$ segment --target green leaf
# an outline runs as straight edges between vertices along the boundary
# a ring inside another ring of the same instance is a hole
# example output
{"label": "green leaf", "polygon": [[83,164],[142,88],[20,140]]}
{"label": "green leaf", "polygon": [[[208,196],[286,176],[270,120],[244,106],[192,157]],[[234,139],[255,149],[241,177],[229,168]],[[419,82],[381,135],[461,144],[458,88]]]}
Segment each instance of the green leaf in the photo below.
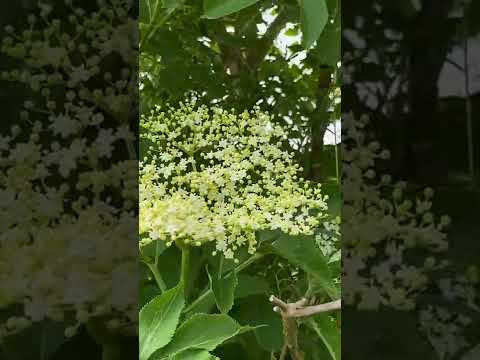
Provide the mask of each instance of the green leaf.
{"label": "green leaf", "polygon": [[337,62],[339,62],[341,57],[341,7],[339,5],[334,9],[330,9],[330,13],[334,12],[333,21],[328,23],[319,38],[318,37],[316,48],[312,51],[312,55],[322,64],[330,66],[336,66]]}
{"label": "green leaf", "polygon": [[281,351],[283,344],[283,330],[281,318],[278,313],[274,312],[272,304],[269,302],[268,297],[263,294],[248,297],[237,302],[235,307],[232,311],[232,316],[242,323],[257,327],[255,330],[255,336],[256,340],[261,347],[269,352],[274,351]]}
{"label": "green leaf", "polygon": [[238,284],[235,290],[235,299],[243,298],[247,297],[251,295],[262,294],[269,294],[270,291],[268,282],[265,279],[250,275],[240,274],[238,277]]}
{"label": "green leaf", "polygon": [[200,301],[196,303],[196,305],[192,308],[185,314],[187,318],[191,317],[197,313],[208,313],[212,312],[214,307],[215,307],[215,298],[212,292],[210,291],[205,294],[207,295],[201,297]]}
{"label": "green leaf", "polygon": [[[263,348],[268,351],[277,351],[281,350],[283,343],[283,335],[282,331],[283,329],[280,316],[275,312],[274,312],[271,304],[266,298],[262,301],[259,301],[251,307],[250,312],[255,313],[255,325],[259,326],[255,331],[255,335],[260,345]],[[260,326],[265,324],[267,326]]]}
{"label": "green leaf", "polygon": [[312,46],[314,42],[318,39],[326,25],[328,20],[328,9],[325,0],[300,0],[301,19],[303,36],[302,41],[304,47],[308,49]]}
{"label": "green leaf", "polygon": [[167,9],[174,9],[181,4],[182,1],[180,0],[163,0],[163,7]]}
{"label": "green leaf", "polygon": [[159,240],[155,241],[152,241],[140,247],[140,254],[152,260],[155,259],[156,254],[158,256],[162,254],[167,248],[164,241],[160,241]]}
{"label": "green leaf", "polygon": [[157,350],[163,347],[169,343],[173,336],[179,320],[180,315],[185,303],[182,286],[178,286],[167,291],[160,296],[158,296],[144,306],[141,310],[139,316],[139,334],[140,360],[146,360]]}
{"label": "green leaf", "polygon": [[[339,188],[339,184],[335,181],[331,182],[325,182],[322,186],[325,195],[329,197],[327,202],[328,208],[328,212],[332,218],[341,217],[342,201],[341,192]],[[328,149],[328,145],[326,148]]]}
{"label": "green leaf", "polygon": [[160,7],[170,9],[175,8],[178,4],[179,0],[164,0],[163,2],[160,0],[139,0],[139,19],[140,23],[150,24],[155,20],[154,16],[159,14]]}
{"label": "green leaf", "polygon": [[141,307],[145,305],[155,297],[159,295],[160,295],[160,291],[157,285],[149,284],[148,285],[144,285],[140,287],[140,294],[139,298]]}
{"label": "green leaf", "polygon": [[275,252],[303,270],[315,280],[332,299],[340,298],[339,291],[335,285],[332,275],[328,266],[327,261],[321,251],[315,243],[315,240],[310,236],[291,236],[287,234],[281,234],[272,245]]}
{"label": "green leaf", "polygon": [[203,4],[204,10],[204,14],[203,16],[210,19],[214,19],[222,17],[239,11],[258,2],[260,0],[204,0]]}
{"label": "green leaf", "polygon": [[219,359],[208,352],[209,351],[203,350],[188,350],[177,354],[171,357],[169,357],[169,360],[212,360]]}
{"label": "green leaf", "polygon": [[219,276],[218,272],[214,273],[212,277],[209,270],[207,266],[207,272],[210,284],[210,287],[215,297],[215,301],[218,309],[223,313],[228,313],[231,309],[233,307],[235,290],[238,283],[237,276],[235,271],[231,272],[227,277],[223,275]]}
{"label": "green leaf", "polygon": [[327,315],[319,315],[307,321],[309,325],[317,334],[322,340],[328,351],[331,356],[332,360],[341,360],[341,332],[331,317]]}
{"label": "green leaf", "polygon": [[156,360],[167,358],[170,356],[176,355],[184,351],[198,349],[209,351],[213,350],[225,341],[243,332],[254,329],[250,327],[243,327],[230,317],[223,314],[196,314],[182,324],[177,330],[171,342],[166,346],[154,354],[151,359]]}

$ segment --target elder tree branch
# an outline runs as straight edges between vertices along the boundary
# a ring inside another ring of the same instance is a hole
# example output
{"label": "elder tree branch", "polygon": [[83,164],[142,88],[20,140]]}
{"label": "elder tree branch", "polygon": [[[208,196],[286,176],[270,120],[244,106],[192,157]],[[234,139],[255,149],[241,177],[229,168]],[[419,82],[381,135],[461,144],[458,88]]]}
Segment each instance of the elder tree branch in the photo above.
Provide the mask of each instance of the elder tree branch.
{"label": "elder tree branch", "polygon": [[282,300],[272,295],[270,298],[271,303],[274,305],[274,311],[280,313],[283,317],[288,318],[295,318],[312,316],[318,314],[331,311],[340,310],[341,308],[341,299],[321,304],[313,305],[308,305],[308,299],[302,299],[296,302],[292,303],[286,303]]}
{"label": "elder tree branch", "polygon": [[280,360],[284,359],[288,350],[293,360],[304,360],[304,353],[299,349],[298,338],[298,329],[297,318],[306,317],[330,311],[339,310],[341,309],[341,301],[340,299],[326,303],[314,305],[310,305],[308,300],[304,298],[294,303],[287,303],[280,299],[272,295],[269,300],[274,306],[273,310],[281,315],[282,319],[284,338],[284,346],[280,356]]}

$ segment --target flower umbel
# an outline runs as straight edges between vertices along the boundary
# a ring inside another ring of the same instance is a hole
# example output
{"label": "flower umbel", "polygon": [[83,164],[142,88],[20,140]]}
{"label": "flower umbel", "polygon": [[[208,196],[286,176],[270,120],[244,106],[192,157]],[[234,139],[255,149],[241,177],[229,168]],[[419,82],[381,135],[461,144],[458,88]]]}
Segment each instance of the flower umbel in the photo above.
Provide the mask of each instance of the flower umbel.
{"label": "flower umbel", "polygon": [[196,106],[194,101],[163,112],[157,109],[141,119],[141,126],[146,130],[142,140],[151,144],[147,155],[140,164],[140,233],[148,235],[140,245],[156,240],[198,246],[208,242],[215,242],[217,251],[223,253],[226,258],[235,258],[234,252],[240,247],[247,246],[250,253],[255,253],[257,245],[255,231],[279,229],[290,234],[312,234],[315,227],[319,225],[327,206],[319,185],[313,185],[299,176],[301,169],[295,162],[292,155],[281,148],[287,137],[286,131],[274,123],[269,115],[261,112],[257,109],[237,115],[215,107]]}

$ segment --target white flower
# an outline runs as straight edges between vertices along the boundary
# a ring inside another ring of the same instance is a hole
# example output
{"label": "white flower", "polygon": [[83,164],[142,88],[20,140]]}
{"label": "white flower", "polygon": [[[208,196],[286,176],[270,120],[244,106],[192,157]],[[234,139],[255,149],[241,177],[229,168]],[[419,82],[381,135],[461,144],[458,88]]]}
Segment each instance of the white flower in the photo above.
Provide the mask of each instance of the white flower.
{"label": "white flower", "polygon": [[64,114],[61,114],[56,116],[52,116],[50,120],[52,121],[50,127],[55,135],[60,134],[64,138],[76,133],[78,128],[78,122],[73,119],[69,116]]}
{"label": "white flower", "polygon": [[89,80],[91,75],[89,69],[88,71],[83,63],[81,66],[74,68],[73,69],[70,74],[70,82],[71,80],[73,86],[77,85],[78,83],[85,82]]}
{"label": "white flower", "polygon": [[113,135],[113,130],[111,129],[101,129],[98,134],[98,136],[95,142],[95,145],[99,155],[99,157],[111,157],[114,148],[113,143],[117,140],[117,136]]}

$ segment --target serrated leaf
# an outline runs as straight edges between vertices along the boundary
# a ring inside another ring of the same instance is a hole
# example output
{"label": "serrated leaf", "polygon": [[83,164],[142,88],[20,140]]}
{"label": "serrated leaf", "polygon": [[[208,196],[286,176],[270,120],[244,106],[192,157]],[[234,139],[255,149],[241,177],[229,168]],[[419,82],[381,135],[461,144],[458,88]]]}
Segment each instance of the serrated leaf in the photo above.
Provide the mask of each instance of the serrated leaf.
{"label": "serrated leaf", "polygon": [[209,351],[213,350],[225,341],[241,333],[255,329],[250,327],[243,327],[230,317],[223,314],[196,314],[184,322],[177,330],[171,342],[161,350],[152,355],[151,360],[158,360],[166,358],[170,356],[176,355],[184,351],[198,349]]}
{"label": "serrated leaf", "polygon": [[211,289],[214,295],[216,304],[218,309],[223,313],[228,313],[231,309],[233,307],[235,290],[238,283],[236,272],[232,271],[228,276],[222,275],[221,277],[215,272],[212,277],[207,266],[207,273],[209,280]]}
{"label": "serrated leaf", "polygon": [[325,0],[300,0],[301,20],[303,37],[302,35],[302,43],[305,48],[310,48],[317,39],[318,39],[326,25],[328,20],[328,9]]}
{"label": "serrated leaf", "polygon": [[333,277],[328,266],[327,261],[321,251],[315,243],[315,240],[309,236],[291,236],[287,234],[283,234],[274,241],[272,245],[275,252],[303,270],[315,280],[332,299],[339,299],[339,292],[334,282]]}
{"label": "serrated leaf", "polygon": [[140,286],[139,299],[141,307],[145,305],[155,297],[161,294],[159,288],[155,285],[150,284],[146,285]]}
{"label": "serrated leaf", "polygon": [[204,0],[203,4],[204,12],[203,16],[210,19],[214,19],[222,17],[239,11],[258,2],[260,0]]}
{"label": "serrated leaf", "polygon": [[183,289],[181,285],[167,291],[160,296],[158,296],[145,305],[141,310],[139,316],[139,334],[140,360],[146,360],[157,350],[163,347],[169,343],[173,336],[178,323],[181,312],[185,304]]}
{"label": "serrated leaf", "polygon": [[309,325],[317,334],[321,338],[329,353],[332,359],[333,360],[341,360],[341,334],[340,330],[330,316],[326,315],[319,315],[315,317],[308,320]]}

